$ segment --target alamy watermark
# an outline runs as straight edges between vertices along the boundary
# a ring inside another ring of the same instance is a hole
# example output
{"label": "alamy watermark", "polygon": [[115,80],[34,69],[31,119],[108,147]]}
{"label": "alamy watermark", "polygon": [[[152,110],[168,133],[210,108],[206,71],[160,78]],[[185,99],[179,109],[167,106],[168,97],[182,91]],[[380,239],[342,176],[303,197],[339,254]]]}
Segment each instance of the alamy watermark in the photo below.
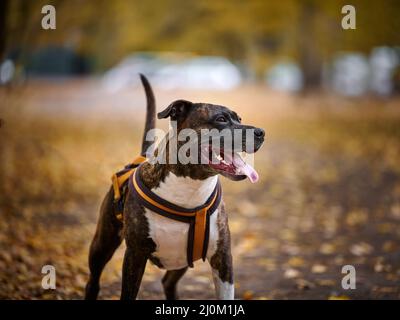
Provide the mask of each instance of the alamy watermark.
{"label": "alamy watermark", "polygon": [[356,29],[356,10],[354,6],[352,5],[346,5],[342,7],[341,13],[346,15],[342,18],[341,25],[344,30],[353,29],[353,30]]}
{"label": "alamy watermark", "polygon": [[341,270],[342,274],[346,274],[342,279],[341,284],[342,288],[346,290],[353,289],[353,290],[356,289],[356,270],[354,266],[352,265],[344,265]]}
{"label": "alamy watermark", "polygon": [[55,290],[56,288],[56,270],[54,266],[52,265],[44,265],[42,268],[41,273],[45,275],[42,279],[42,288],[46,290],[51,289]]}
{"label": "alamy watermark", "polygon": [[41,21],[41,25],[44,30],[46,30],[50,29],[55,30],[56,28],[56,10],[54,6],[52,5],[46,5],[42,7],[41,13],[44,14],[44,15]]}
{"label": "alamy watermark", "polygon": [[148,131],[146,135],[146,141],[151,143],[146,152],[147,157],[151,163],[170,164],[219,164],[222,162],[228,164],[234,163],[238,153],[246,153],[246,162],[254,164],[254,153],[257,148],[257,144],[255,140],[255,129],[200,129],[200,132],[190,128],[185,128],[178,131],[176,121],[170,121],[170,129],[167,133],[160,129],[153,129]]}

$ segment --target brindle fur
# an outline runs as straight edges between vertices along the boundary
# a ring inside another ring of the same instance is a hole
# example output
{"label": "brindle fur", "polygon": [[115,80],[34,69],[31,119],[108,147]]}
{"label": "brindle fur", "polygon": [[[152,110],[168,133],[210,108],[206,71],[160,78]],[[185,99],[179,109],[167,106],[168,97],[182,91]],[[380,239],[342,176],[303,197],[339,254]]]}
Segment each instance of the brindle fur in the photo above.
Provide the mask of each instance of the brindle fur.
{"label": "brindle fur", "polygon": [[[135,299],[137,295],[148,258],[157,266],[163,267],[159,260],[153,256],[157,246],[149,236],[149,227],[144,208],[139,202],[136,196],[129,187],[125,197],[123,218],[123,224],[117,219],[113,203],[114,193],[112,187],[105,197],[101,206],[97,228],[89,251],[89,264],[90,274],[85,293],[85,299],[96,299],[99,292],[99,283],[101,274],[105,266],[121,243],[125,239],[127,249],[125,253],[123,267],[121,299]],[[178,131],[184,128],[190,128],[199,131],[204,128],[216,128],[210,121],[219,111],[230,112],[238,121],[231,129],[239,128],[244,129],[253,127],[241,125],[237,114],[222,106],[206,104],[195,104],[184,100],[180,100],[173,103],[166,109],[158,114],[159,118],[170,118],[178,121]],[[208,165],[154,164],[144,163],[140,172],[140,176],[144,184],[150,189],[156,188],[166,177],[170,171],[179,176],[202,180],[216,174]],[[218,211],[217,225],[219,238],[216,252],[210,259],[210,263],[213,269],[217,270],[221,281],[233,283],[232,259],[230,245],[230,235],[227,215],[222,201]],[[187,270],[187,267],[181,269],[167,271],[162,280],[165,295],[167,299],[177,299],[176,284]],[[150,85],[145,77],[141,76],[147,99],[146,132],[155,127],[155,99]],[[141,154],[145,155],[148,146],[147,142],[143,141]],[[168,146],[165,151],[168,159]],[[244,179],[240,175],[237,180]]]}
{"label": "brindle fur", "polygon": [[219,208],[217,223],[219,238],[216,251],[210,260],[210,264],[212,268],[218,271],[220,279],[224,282],[228,282],[233,284],[233,270],[232,266],[231,245],[230,232],[228,222],[228,217],[225,211],[225,204],[222,202]]}

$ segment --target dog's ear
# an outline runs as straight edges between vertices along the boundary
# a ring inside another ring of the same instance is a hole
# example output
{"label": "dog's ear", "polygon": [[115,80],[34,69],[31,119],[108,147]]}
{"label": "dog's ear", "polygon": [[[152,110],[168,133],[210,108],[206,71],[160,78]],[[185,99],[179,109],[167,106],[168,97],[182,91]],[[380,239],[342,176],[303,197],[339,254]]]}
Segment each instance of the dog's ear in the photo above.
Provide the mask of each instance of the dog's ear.
{"label": "dog's ear", "polygon": [[185,100],[179,100],[172,102],[166,109],[158,113],[158,119],[166,118],[170,117],[172,121],[173,120],[177,120],[182,117],[186,115],[189,111],[193,104],[192,102]]}

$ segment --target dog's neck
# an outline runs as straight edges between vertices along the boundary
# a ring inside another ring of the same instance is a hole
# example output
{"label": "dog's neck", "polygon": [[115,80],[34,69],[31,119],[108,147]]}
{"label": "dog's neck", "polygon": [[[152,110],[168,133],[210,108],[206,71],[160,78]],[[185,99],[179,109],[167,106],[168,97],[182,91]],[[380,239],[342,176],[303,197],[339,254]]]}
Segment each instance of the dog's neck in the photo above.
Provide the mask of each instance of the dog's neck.
{"label": "dog's neck", "polygon": [[176,170],[171,170],[171,166],[167,165],[145,163],[141,168],[140,175],[141,179],[146,186],[159,196],[164,199],[179,206],[186,208],[193,208],[204,204],[208,199],[214,190],[218,180],[218,176],[216,175],[210,176],[203,179],[193,179],[187,176],[181,176],[177,174]]}
{"label": "dog's neck", "polygon": [[168,173],[168,174],[158,187],[152,190],[155,194],[168,201],[184,208],[194,208],[204,204],[209,198],[216,186],[218,178],[217,176],[212,176],[203,180],[195,180],[188,177],[180,177],[171,172]]}
{"label": "dog's neck", "polygon": [[153,163],[150,161],[143,164],[140,171],[140,178],[147,187],[163,199],[182,207],[187,208],[193,208],[204,204],[208,199],[214,190],[218,180],[218,176],[214,173],[207,171],[205,166],[201,164],[187,164],[185,165],[178,163],[173,164],[169,163],[169,145],[170,141],[169,134],[165,137],[166,143],[165,148],[158,148],[154,151],[156,156],[160,153],[165,154],[165,157],[160,157],[168,163],[161,164],[157,162]]}

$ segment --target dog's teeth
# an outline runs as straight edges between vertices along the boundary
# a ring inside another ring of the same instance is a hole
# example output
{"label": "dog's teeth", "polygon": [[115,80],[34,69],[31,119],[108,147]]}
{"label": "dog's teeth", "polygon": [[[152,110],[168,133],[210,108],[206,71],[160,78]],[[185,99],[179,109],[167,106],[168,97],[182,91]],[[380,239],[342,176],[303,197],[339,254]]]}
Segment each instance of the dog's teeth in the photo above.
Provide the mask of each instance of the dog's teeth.
{"label": "dog's teeth", "polygon": [[244,161],[246,159],[247,155],[248,154],[244,151],[240,152],[238,152],[238,154]]}

